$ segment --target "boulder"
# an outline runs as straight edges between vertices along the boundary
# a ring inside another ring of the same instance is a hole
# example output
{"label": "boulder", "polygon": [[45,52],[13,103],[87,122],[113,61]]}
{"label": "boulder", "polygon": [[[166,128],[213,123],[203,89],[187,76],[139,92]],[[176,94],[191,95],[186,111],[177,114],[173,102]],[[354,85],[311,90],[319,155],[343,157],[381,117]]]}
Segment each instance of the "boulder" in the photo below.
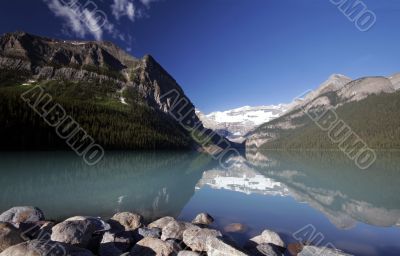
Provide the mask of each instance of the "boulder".
{"label": "boulder", "polygon": [[113,233],[108,231],[108,232],[104,233],[104,234],[100,243],[99,250],[99,255],[102,256],[119,256],[123,254],[124,253],[128,252],[133,242],[133,240],[132,233],[127,231],[117,233]]}
{"label": "boulder", "polygon": [[211,229],[201,228],[196,226],[186,229],[183,233],[183,242],[190,248],[194,251],[202,252],[207,250],[206,243],[208,237],[222,237],[222,235],[219,231]]}
{"label": "boulder", "polygon": [[239,223],[232,223],[224,227],[224,231],[230,233],[242,233],[246,232],[248,228],[247,227],[246,225]]}
{"label": "boulder", "polygon": [[251,239],[249,240],[254,242],[257,244],[272,244],[285,248],[285,244],[279,235],[279,234],[273,231],[269,230],[264,230],[261,235],[254,237]]}
{"label": "boulder", "polygon": [[183,242],[177,240],[171,239],[165,241],[167,242],[167,243],[171,245],[175,253],[175,254],[180,251],[184,249],[183,246]]}
{"label": "boulder", "polygon": [[143,218],[141,215],[133,213],[127,212],[122,212],[114,215],[111,219],[111,220],[116,222],[121,225],[124,229],[126,231],[133,231],[143,226]]}
{"label": "boulder", "polygon": [[170,222],[176,220],[172,217],[166,216],[168,217],[164,217],[157,220],[153,222],[148,225],[149,228],[157,228],[162,229]]}
{"label": "boulder", "polygon": [[18,244],[8,248],[0,254],[0,256],[44,256],[42,255],[51,256],[61,256],[65,255],[78,256],[93,256],[93,254],[88,250],[81,248],[48,240],[47,241],[43,240],[33,240]]}
{"label": "boulder", "polygon": [[67,221],[84,221],[88,222],[93,226],[96,228],[97,232],[101,232],[110,230],[111,228],[111,226],[100,218],[100,217],[81,216],[80,216],[75,216],[64,220]]}
{"label": "boulder", "polygon": [[98,234],[110,228],[108,224],[97,218],[91,217],[83,217],[79,216],[77,217],[70,218],[56,225],[52,229],[51,240],[78,246],[84,248],[88,248],[90,244],[93,240],[95,234]]}
{"label": "boulder", "polygon": [[260,244],[248,251],[250,252],[252,256],[276,256],[283,255],[282,253],[277,246],[275,246],[271,244],[267,244],[263,243],[264,244]]}
{"label": "boulder", "polygon": [[40,222],[32,223],[20,223],[19,228],[19,229],[21,233],[21,237],[26,240],[42,239],[46,239],[50,240],[50,236],[52,227],[56,224],[55,223],[50,221],[38,221]]}
{"label": "boulder", "polygon": [[21,237],[20,233],[12,224],[4,222],[0,222],[0,252],[1,252],[10,247],[17,244],[21,243],[25,242],[24,241]]}
{"label": "boulder", "polygon": [[174,221],[170,221],[162,230],[162,232],[161,239],[165,241],[165,240],[170,239],[183,240],[183,233],[187,228],[195,226],[193,224],[185,222],[180,222],[173,220]]}
{"label": "boulder", "polygon": [[8,210],[0,215],[0,222],[7,222],[11,223],[17,227],[19,227],[20,223],[34,223],[40,221],[45,220],[45,218],[43,212],[39,209],[35,207],[27,206],[23,206],[25,207],[14,207]]}
{"label": "boulder", "polygon": [[200,254],[196,252],[185,250],[184,251],[180,251],[177,255],[178,256],[200,256]]}
{"label": "boulder", "polygon": [[351,256],[351,255],[332,248],[323,247],[309,246],[304,246],[302,250],[298,255],[299,256],[313,256],[317,255],[330,256]]}
{"label": "boulder", "polygon": [[199,213],[192,222],[194,224],[205,225],[209,225],[213,223],[214,221],[213,217],[211,216],[207,213]]}
{"label": "boulder", "polygon": [[206,243],[206,247],[207,255],[210,256],[250,256],[235,247],[222,239],[218,237],[214,237],[210,236],[209,238],[208,236]]}
{"label": "boulder", "polygon": [[287,250],[290,254],[290,255],[297,256],[302,250],[304,246],[304,244],[300,243],[290,243],[289,245],[288,243]]}
{"label": "boulder", "polygon": [[131,255],[150,256],[171,256],[174,254],[174,250],[172,245],[165,241],[156,238],[146,237],[140,241],[133,247],[131,251]]}
{"label": "boulder", "polygon": [[147,237],[157,238],[161,238],[161,229],[159,228],[139,228],[138,231],[138,233],[142,238]]}

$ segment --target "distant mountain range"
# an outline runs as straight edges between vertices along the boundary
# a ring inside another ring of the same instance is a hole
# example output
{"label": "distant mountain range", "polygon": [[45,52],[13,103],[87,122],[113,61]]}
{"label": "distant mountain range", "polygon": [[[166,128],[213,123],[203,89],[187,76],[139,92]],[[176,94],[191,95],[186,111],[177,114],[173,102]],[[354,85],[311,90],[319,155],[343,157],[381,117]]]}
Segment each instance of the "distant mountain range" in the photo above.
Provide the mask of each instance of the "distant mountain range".
{"label": "distant mountain range", "polygon": [[[6,33],[0,37],[0,118],[3,124],[0,128],[1,149],[42,149],[65,148],[65,144],[41,118],[21,100],[20,95],[38,84],[52,96],[54,101],[62,105],[66,112],[71,113],[77,122],[103,147],[113,149],[196,149],[200,150],[217,149],[223,145],[237,145],[219,142],[227,140],[211,130],[204,128],[197,116],[193,105],[174,78],[151,56],[147,55],[140,59],[130,55],[112,43],[92,41],[65,41],[33,35],[24,32]],[[195,128],[196,133],[209,137],[206,143],[200,143],[198,136],[191,131]],[[184,106],[175,103],[185,102]]]}
{"label": "distant mountain range", "polygon": [[206,115],[198,110],[196,112],[201,121],[203,122],[204,126],[215,131],[233,141],[241,142],[245,139],[244,136],[250,131],[262,124],[270,121],[282,115],[287,109],[288,105],[284,104],[277,105],[263,106],[254,107],[246,106],[230,110],[213,112]]}

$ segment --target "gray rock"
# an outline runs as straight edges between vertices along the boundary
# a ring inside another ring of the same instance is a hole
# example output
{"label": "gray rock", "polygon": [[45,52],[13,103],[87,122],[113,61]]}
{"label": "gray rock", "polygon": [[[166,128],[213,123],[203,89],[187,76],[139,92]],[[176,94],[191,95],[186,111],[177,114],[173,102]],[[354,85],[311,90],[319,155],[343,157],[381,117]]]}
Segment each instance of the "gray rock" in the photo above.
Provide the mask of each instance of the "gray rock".
{"label": "gray rock", "polygon": [[222,238],[214,237],[210,236],[209,238],[208,236],[206,243],[207,255],[210,256],[249,256],[249,255],[236,248],[232,245],[221,239]]}
{"label": "gray rock", "polygon": [[199,213],[192,222],[194,224],[209,225],[213,223],[214,221],[213,217],[211,216],[207,213]]}
{"label": "gray rock", "polygon": [[255,247],[254,250],[251,251],[252,255],[257,256],[277,256],[282,255],[282,251],[281,253],[277,248],[270,244],[267,244],[263,243],[265,244],[260,244]]}
{"label": "gray rock", "polygon": [[157,220],[153,222],[148,225],[149,228],[157,228],[162,229],[170,222],[176,220],[172,217],[168,216],[166,217],[164,217]]}
{"label": "gray rock", "polygon": [[166,241],[167,243],[171,245],[175,253],[175,254],[180,251],[184,249],[183,247],[183,243],[178,241],[179,240],[170,239]]}
{"label": "gray rock", "polygon": [[0,252],[1,252],[10,247],[17,244],[21,243],[25,242],[24,241],[21,237],[20,233],[12,224],[4,222],[0,222]]}
{"label": "gray rock", "polygon": [[121,212],[123,213],[118,213],[114,215],[111,219],[111,220],[115,221],[121,225],[122,226],[123,226],[126,231],[133,231],[143,226],[143,218],[141,215],[133,213],[127,212]]}
{"label": "gray rock", "polygon": [[304,246],[304,247],[300,253],[299,252],[298,256],[319,256],[317,255],[326,256],[352,256],[349,254],[347,254],[338,250],[330,248],[324,247],[308,246]]}
{"label": "gray rock", "polygon": [[172,245],[165,241],[156,238],[146,237],[140,241],[135,245],[131,251],[131,255],[150,256],[172,256],[174,253],[174,249]]}
{"label": "gray rock", "polygon": [[222,235],[219,231],[211,229],[203,229],[199,227],[195,226],[187,229],[183,232],[183,242],[190,248],[194,251],[202,252],[207,250],[206,243],[208,237],[222,237]]}
{"label": "gray rock", "polygon": [[144,238],[144,237],[161,238],[161,231],[163,231],[159,228],[139,228],[138,230],[138,234]]}
{"label": "gray rock", "polygon": [[162,239],[163,240],[172,239],[183,240],[183,232],[187,229],[194,226],[193,224],[185,222],[180,222],[173,220],[174,221],[170,221],[162,230],[161,240]]}
{"label": "gray rock", "polygon": [[117,233],[107,232],[103,235],[103,237],[100,243],[99,251],[99,255],[102,256],[119,256],[127,252],[131,246],[133,242],[133,238],[131,232],[121,232]]}
{"label": "gray rock", "polygon": [[32,223],[20,223],[19,228],[19,229],[21,233],[21,237],[26,240],[43,239],[50,239],[51,230],[55,223],[50,221],[38,221],[40,222]]}
{"label": "gray rock", "polygon": [[35,207],[27,206],[23,206],[25,207],[15,207],[8,210],[0,215],[0,222],[8,222],[18,227],[20,223],[33,223],[44,220],[45,218],[43,212],[39,209]]}
{"label": "gray rock", "polygon": [[109,229],[109,225],[97,218],[91,217],[83,217],[79,216],[77,217],[70,218],[56,225],[52,229],[51,240],[78,246],[80,247],[87,248],[93,237],[96,233],[105,231],[105,230]]}
{"label": "gray rock", "polygon": [[200,256],[200,254],[196,252],[192,251],[184,250],[186,251],[181,251],[176,255],[179,256]]}
{"label": "gray rock", "polygon": [[0,256],[44,256],[42,255],[51,256],[63,256],[67,255],[76,256],[93,256],[93,254],[88,250],[48,240],[49,241],[41,240],[32,240],[10,247],[1,253],[0,252]]}
{"label": "gray rock", "polygon": [[285,244],[279,235],[279,234],[273,231],[269,230],[264,230],[261,235],[254,237],[251,239],[249,240],[254,242],[257,244],[272,244],[285,248]]}

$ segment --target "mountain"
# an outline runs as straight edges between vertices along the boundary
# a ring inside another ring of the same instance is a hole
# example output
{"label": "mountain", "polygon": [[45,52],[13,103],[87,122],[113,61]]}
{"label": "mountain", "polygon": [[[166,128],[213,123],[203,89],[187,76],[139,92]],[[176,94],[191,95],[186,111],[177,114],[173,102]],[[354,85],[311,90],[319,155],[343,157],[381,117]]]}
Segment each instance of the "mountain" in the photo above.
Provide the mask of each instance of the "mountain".
{"label": "mountain", "polygon": [[[53,101],[58,103],[103,147],[113,149],[204,149],[226,139],[214,134],[211,130],[205,129],[195,113],[195,107],[174,78],[149,54],[141,58],[133,57],[112,43],[92,41],[69,41],[53,39],[29,34],[24,32],[6,33],[0,37],[0,96],[1,100],[0,117],[3,123],[0,131],[1,149],[36,149],[65,148],[65,143],[56,136],[54,130],[50,127],[21,100],[20,95],[38,85],[51,95]],[[206,144],[199,143],[199,134],[210,137]]]}
{"label": "mountain", "polygon": [[400,93],[394,89],[399,80],[398,75],[389,78],[383,77],[365,77],[353,80],[342,75],[333,75],[314,91],[310,92],[304,97],[296,100],[290,104],[288,110],[284,115],[257,128],[246,135],[246,148],[280,148],[285,149],[320,148],[338,148],[335,144],[330,141],[327,133],[321,130],[306,113],[321,114],[330,109],[334,110],[339,119],[343,120],[346,124],[372,148],[383,148],[387,149],[400,148],[399,133],[398,128],[400,124],[398,120],[400,101]]}
{"label": "mountain", "polygon": [[207,128],[212,129],[221,135],[226,137],[231,140],[240,142],[244,140],[244,135],[258,126],[274,119],[282,115],[286,111],[287,105],[283,104],[278,105],[264,106],[253,107],[247,106],[230,110],[224,111],[213,112],[207,115],[198,110],[196,112],[199,118]]}
{"label": "mountain", "polygon": [[392,83],[395,90],[396,90],[400,89],[400,73],[397,73],[395,74],[390,77],[389,78],[391,82]]}

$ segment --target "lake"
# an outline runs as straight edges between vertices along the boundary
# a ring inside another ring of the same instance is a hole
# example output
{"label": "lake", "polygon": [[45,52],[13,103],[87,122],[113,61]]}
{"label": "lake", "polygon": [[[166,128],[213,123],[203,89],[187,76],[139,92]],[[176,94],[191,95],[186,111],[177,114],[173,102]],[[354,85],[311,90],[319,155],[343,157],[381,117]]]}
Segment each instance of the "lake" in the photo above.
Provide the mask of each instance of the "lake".
{"label": "lake", "polygon": [[209,156],[192,152],[107,152],[103,161],[94,167],[88,166],[78,157],[71,152],[1,152],[0,157],[1,190],[0,199],[0,212],[4,211],[14,206],[31,205],[41,208],[48,219],[60,220],[77,215],[109,217],[119,211],[131,211],[141,213],[148,221],[167,215],[189,221],[198,213],[206,211],[216,219],[214,226],[225,231],[228,236],[240,243],[258,234],[265,228],[277,231],[287,243],[294,242],[297,232],[305,227],[313,227],[316,234],[321,234],[320,246],[330,243],[336,247],[354,255],[400,255],[400,152],[379,152],[377,160],[368,170],[360,170],[340,152],[283,152],[269,151],[249,154],[244,158],[237,159],[230,168],[224,169]]}

